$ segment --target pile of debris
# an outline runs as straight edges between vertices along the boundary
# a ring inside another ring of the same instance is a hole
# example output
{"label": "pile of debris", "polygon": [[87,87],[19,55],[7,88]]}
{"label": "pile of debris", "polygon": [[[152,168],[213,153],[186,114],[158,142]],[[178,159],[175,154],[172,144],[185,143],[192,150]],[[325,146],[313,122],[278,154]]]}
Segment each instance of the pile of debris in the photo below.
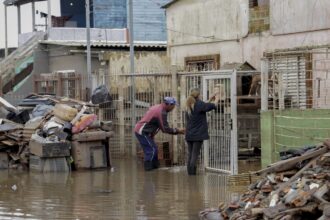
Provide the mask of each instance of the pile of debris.
{"label": "pile of debris", "polygon": [[244,194],[230,202],[228,205],[221,204],[217,210],[205,210],[200,213],[200,219],[224,219],[239,220],[272,219],[284,220],[293,219],[330,219],[330,157],[330,139],[322,144],[312,147],[306,147],[302,149],[281,154],[281,158],[286,158],[262,170],[255,172],[254,175],[259,175],[260,179],[249,186],[249,190]]}
{"label": "pile of debris", "polygon": [[[110,166],[109,141],[113,133],[112,130],[111,121],[99,121],[93,111],[96,107],[96,105],[72,99],[52,96],[48,95],[37,95],[33,94],[24,99],[17,108],[13,106],[5,100],[0,97],[0,113],[1,111],[0,120],[0,168],[28,168],[42,172],[51,171],[67,171],[72,168],[100,168]],[[73,165],[69,163],[73,161]]]}

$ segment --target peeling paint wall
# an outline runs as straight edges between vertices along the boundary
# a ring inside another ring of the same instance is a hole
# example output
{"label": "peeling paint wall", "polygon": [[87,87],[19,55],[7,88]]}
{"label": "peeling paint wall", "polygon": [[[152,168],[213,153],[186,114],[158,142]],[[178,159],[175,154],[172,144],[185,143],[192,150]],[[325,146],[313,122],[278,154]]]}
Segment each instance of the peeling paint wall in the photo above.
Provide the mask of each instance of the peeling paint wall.
{"label": "peeling paint wall", "polygon": [[[166,51],[135,51],[135,69],[137,73],[150,73],[154,72],[156,73],[163,72],[168,72],[169,64],[169,59]],[[129,73],[130,69],[130,64],[129,51],[113,51],[105,53],[105,57],[109,62],[109,70],[110,74],[122,74]]]}
{"label": "peeling paint wall", "polygon": [[[116,92],[114,89],[118,88],[118,84],[120,84],[122,88],[129,88],[131,84],[131,77],[112,77],[119,74],[128,74],[130,70],[130,60],[128,51],[110,51],[112,52],[107,52],[104,56],[107,61],[108,59],[109,71],[110,75],[112,76],[110,79],[110,88],[112,92]],[[142,73],[169,73],[169,59],[166,51],[135,51],[135,71],[137,74]],[[145,92],[156,85],[160,88],[157,89],[164,89],[160,91],[167,91],[169,85],[160,85],[153,76],[149,77],[136,77],[135,82],[137,92]]]}
{"label": "peeling paint wall", "polygon": [[330,28],[330,0],[271,0],[270,11],[271,9],[271,31],[273,35],[295,33],[315,30],[328,29]]}
{"label": "peeling paint wall", "polygon": [[[244,12],[244,8],[248,8],[248,0],[234,0],[230,1],[220,0],[206,0],[202,2],[195,0],[181,0],[169,7],[166,12],[167,18],[168,28],[171,29],[175,22],[176,26],[172,29],[181,30],[185,33],[176,32],[168,30],[168,49],[171,60],[171,64],[183,67],[185,57],[215,54],[221,54],[220,66],[227,62],[248,62],[253,65],[256,69],[260,70],[260,60],[263,56],[263,52],[278,49],[285,49],[297,47],[321,45],[330,44],[330,28],[317,31],[313,28],[306,32],[302,32],[289,34],[273,35],[271,31],[264,32],[245,35],[247,31],[249,19],[248,14],[244,15],[237,12]],[[330,2],[325,3],[326,0],[293,0],[292,2],[300,2],[305,6],[304,10],[299,10],[300,6],[296,9],[291,9],[296,12],[291,15],[284,14],[283,16],[302,16],[306,14],[318,13],[314,7],[307,7],[313,1],[315,6],[323,2],[327,6]],[[324,13],[324,10],[330,10],[330,6],[326,9],[322,9],[320,14],[321,18],[314,19],[314,23],[320,21],[320,25],[325,22],[330,26],[330,13]],[[271,2],[270,11],[271,15],[273,6],[292,0],[275,0]],[[291,20],[288,26],[299,25],[299,21],[293,24]],[[217,36],[213,39],[204,37],[207,35]],[[278,22],[283,18],[278,18],[279,21],[271,20],[271,27],[273,22]],[[240,36],[238,40],[236,36]]]}
{"label": "peeling paint wall", "polygon": [[243,37],[247,34],[248,18],[248,0],[233,1],[223,0],[206,0],[202,1],[196,0],[181,0],[169,7],[166,12],[167,17],[168,39],[168,44],[171,45],[202,43],[235,39]]}

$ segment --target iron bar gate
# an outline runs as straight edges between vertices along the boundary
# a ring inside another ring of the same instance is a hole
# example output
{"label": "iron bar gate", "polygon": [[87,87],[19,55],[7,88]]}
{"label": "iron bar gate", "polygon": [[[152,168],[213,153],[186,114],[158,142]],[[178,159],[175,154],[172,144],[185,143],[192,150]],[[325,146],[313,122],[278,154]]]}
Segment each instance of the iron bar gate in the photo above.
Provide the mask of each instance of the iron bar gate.
{"label": "iron bar gate", "polygon": [[208,126],[210,138],[207,142],[205,140],[202,155],[202,165],[206,170],[225,173],[236,174],[238,170],[237,165],[238,150],[237,149],[237,113],[236,94],[237,90],[236,85],[236,70],[226,70],[222,71],[218,71],[195,73],[183,73],[180,77],[180,107],[183,124],[185,124],[183,115],[185,111],[184,103],[192,88],[199,88],[202,93],[202,98],[204,101],[208,100],[211,95],[215,93],[219,96],[220,100],[216,110],[208,113]]}
{"label": "iron bar gate", "polygon": [[[135,74],[136,91],[135,93],[136,119],[137,122],[151,106],[157,104],[161,103],[165,96],[176,96],[180,105],[173,112],[169,113],[168,119],[170,126],[185,127],[185,102],[192,88],[199,88],[203,96],[203,100],[207,100],[211,94],[217,90],[221,98],[218,109],[208,114],[210,140],[204,143],[204,149],[202,153],[199,167],[211,171],[229,173],[233,174],[237,173],[237,129],[236,94],[236,70],[227,70],[223,71],[215,71],[180,73],[146,74]],[[111,76],[109,81],[111,94],[114,100],[111,105],[105,106],[102,108],[103,119],[112,120],[116,134],[112,141],[112,155],[120,157],[130,155],[132,152],[131,132],[133,128],[131,124],[132,117],[130,113],[133,103],[131,103],[131,74],[123,74],[119,75]],[[175,136],[160,133],[156,137],[156,141],[160,146],[165,143],[169,143],[169,157],[171,164],[185,165],[187,153],[185,140],[183,135]],[[141,151],[138,144],[137,152]]]}

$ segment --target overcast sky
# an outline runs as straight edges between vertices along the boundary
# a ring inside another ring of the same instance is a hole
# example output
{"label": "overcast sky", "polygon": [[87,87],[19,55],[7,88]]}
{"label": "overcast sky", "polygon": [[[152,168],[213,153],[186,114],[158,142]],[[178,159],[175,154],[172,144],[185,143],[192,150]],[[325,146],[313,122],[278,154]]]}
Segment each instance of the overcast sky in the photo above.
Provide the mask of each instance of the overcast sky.
{"label": "overcast sky", "polygon": [[[17,33],[18,33],[17,16],[17,7],[13,6],[7,7],[8,24],[7,22],[8,28],[8,47],[17,47],[18,38]],[[26,4],[21,7],[21,29],[22,33],[31,32],[32,30],[32,11],[31,4]],[[0,0],[0,48],[5,48],[5,34],[4,9],[3,0]],[[60,0],[51,0],[52,15],[59,16],[60,14]],[[35,2],[35,10],[41,11],[47,13],[47,1],[42,2]],[[45,24],[45,18],[40,18],[40,14],[36,14],[36,24]]]}

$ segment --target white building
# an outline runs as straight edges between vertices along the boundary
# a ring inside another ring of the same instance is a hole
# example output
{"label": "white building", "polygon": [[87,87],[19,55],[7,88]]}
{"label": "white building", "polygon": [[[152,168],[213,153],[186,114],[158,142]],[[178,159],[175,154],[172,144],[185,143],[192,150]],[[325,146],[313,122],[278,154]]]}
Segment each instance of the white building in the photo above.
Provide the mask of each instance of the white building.
{"label": "white building", "polygon": [[163,6],[166,10],[168,37],[168,51],[171,58],[171,64],[183,67],[190,67],[200,69],[207,69],[211,66],[216,68],[227,62],[237,62],[242,63],[246,61],[253,65],[255,68],[260,69],[260,60],[263,56],[265,51],[272,51],[276,49],[285,49],[306,46],[313,46],[330,44],[330,1],[326,0],[207,0],[174,0]]}

